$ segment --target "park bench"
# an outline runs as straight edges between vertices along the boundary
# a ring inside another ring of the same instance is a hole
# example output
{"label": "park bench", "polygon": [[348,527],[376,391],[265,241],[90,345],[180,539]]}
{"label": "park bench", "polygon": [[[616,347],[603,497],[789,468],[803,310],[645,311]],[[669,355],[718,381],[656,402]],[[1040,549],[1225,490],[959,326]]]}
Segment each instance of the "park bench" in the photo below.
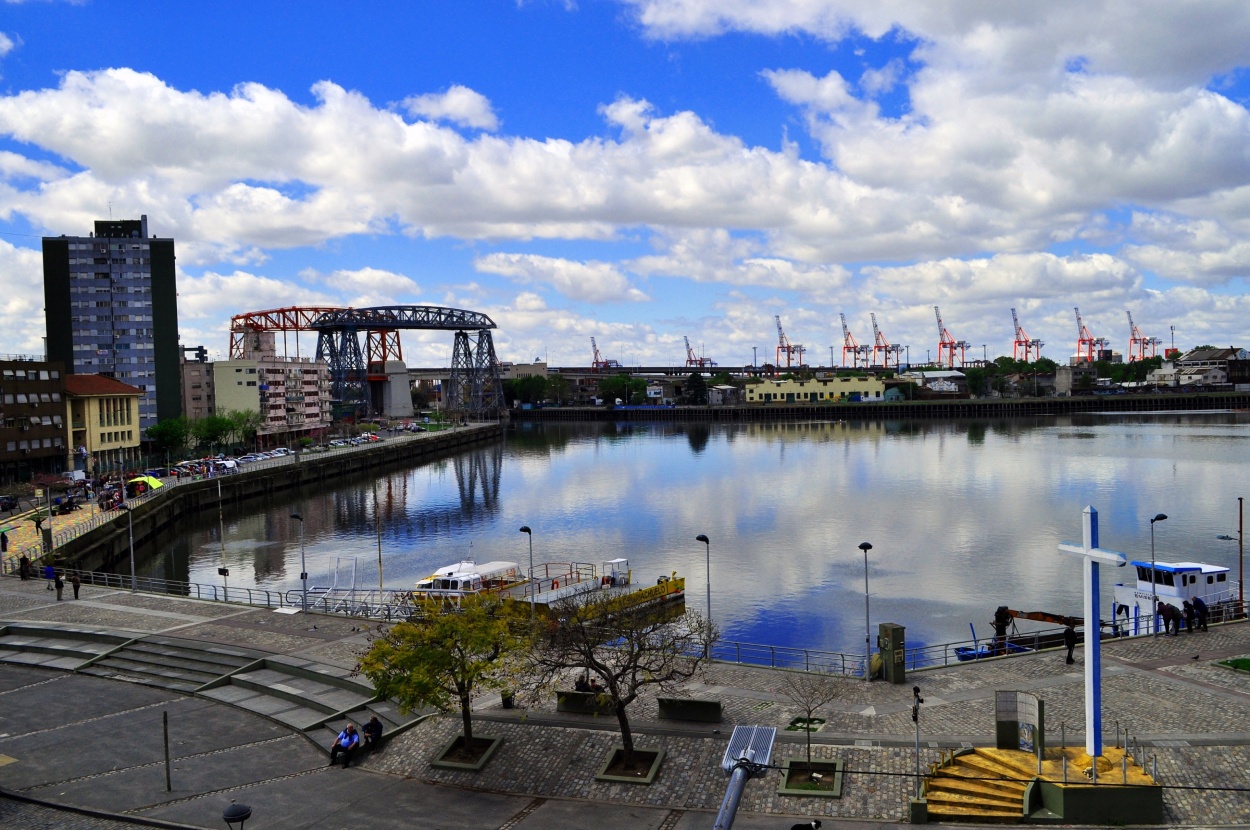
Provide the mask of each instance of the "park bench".
{"label": "park bench", "polygon": [[610,699],[602,693],[558,690],[556,694],[557,698],[557,711],[578,714],[608,714],[612,712]]}

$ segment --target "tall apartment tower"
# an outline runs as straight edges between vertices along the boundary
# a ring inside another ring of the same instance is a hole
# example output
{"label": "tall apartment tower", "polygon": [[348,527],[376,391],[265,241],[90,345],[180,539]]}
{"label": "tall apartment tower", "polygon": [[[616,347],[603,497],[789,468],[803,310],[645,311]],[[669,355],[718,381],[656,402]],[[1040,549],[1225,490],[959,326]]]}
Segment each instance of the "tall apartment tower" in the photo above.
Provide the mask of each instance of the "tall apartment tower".
{"label": "tall apartment tower", "polygon": [[138,410],[140,430],[181,414],[177,302],[174,239],[149,237],[146,214],[138,220],[96,221],[94,233],[87,237],[44,237],[43,242],[44,283],[48,360],[63,362],[70,374],[102,374],[143,390]]}

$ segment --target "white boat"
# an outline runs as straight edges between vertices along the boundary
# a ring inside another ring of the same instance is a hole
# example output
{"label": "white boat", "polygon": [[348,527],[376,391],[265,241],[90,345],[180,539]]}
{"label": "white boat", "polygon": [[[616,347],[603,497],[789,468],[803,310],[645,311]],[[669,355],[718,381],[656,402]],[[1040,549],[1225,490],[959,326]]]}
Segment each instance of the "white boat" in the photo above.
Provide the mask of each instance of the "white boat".
{"label": "white boat", "polygon": [[513,587],[525,584],[528,580],[516,562],[496,561],[477,564],[469,559],[441,568],[436,572],[417,582],[413,595],[418,599],[440,599],[451,602],[457,602],[466,595],[486,593],[502,593]]}
{"label": "white boat", "polygon": [[1163,626],[1152,601],[1164,602],[1182,612],[1184,602],[1199,596],[1207,604],[1212,622],[1238,614],[1238,583],[1229,579],[1230,568],[1195,562],[1155,562],[1153,566],[1149,561],[1130,561],[1128,566],[1135,568],[1137,579],[1132,583],[1117,583],[1113,590],[1112,618],[1122,634],[1133,635],[1148,634]]}

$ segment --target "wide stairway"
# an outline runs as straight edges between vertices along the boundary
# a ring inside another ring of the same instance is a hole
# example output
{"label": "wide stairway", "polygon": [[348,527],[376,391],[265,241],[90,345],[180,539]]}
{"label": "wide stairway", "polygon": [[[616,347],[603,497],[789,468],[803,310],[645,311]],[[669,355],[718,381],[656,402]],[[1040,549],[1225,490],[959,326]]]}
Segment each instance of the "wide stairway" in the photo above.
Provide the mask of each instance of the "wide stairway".
{"label": "wide stairway", "polygon": [[262,658],[262,652],[198,641],[159,636],[146,636],[131,641],[78,669],[80,673],[164,688],[184,693],[193,693],[201,687]]}
{"label": "wide stairway", "polygon": [[925,791],[929,820],[937,822],[991,823],[996,824],[1020,823],[1023,819],[1025,785],[1036,776],[1036,771],[1009,754],[990,749],[975,749],[953,757],[953,762],[939,767],[926,782]]}

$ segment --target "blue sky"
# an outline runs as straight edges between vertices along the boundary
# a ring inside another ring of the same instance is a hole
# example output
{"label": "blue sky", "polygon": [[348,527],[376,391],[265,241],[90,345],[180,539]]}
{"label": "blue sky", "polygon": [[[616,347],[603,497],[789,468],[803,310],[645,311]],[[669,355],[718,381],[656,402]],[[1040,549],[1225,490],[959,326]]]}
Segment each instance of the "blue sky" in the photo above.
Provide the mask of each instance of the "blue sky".
{"label": "blue sky", "polygon": [[[848,0],[627,0],[368,4],[367,13],[336,3],[0,2],[0,352],[39,352],[43,330],[39,236],[88,233],[95,218],[148,216],[152,232],[178,240],[182,342],[224,352],[233,314],[291,305],[440,304],[480,310],[495,318],[500,358],[589,364],[591,335],[607,356],[633,363],[681,362],[684,336],[721,365],[741,365],[776,348],[775,314],[816,364],[841,359],[840,311],[861,343],[871,341],[870,311],[892,342],[908,344],[913,361],[937,350],[935,304],[952,334],[994,354],[1011,353],[1011,307],[1048,356],[1061,361],[1076,348],[1075,305],[1096,335],[1127,351],[1127,309],[1145,333],[1179,345],[1250,345],[1245,278],[1250,261],[1250,115],[1246,109],[1250,6],[1239,2],[914,3]],[[413,335],[403,343],[409,365],[446,364],[451,340]]]}

